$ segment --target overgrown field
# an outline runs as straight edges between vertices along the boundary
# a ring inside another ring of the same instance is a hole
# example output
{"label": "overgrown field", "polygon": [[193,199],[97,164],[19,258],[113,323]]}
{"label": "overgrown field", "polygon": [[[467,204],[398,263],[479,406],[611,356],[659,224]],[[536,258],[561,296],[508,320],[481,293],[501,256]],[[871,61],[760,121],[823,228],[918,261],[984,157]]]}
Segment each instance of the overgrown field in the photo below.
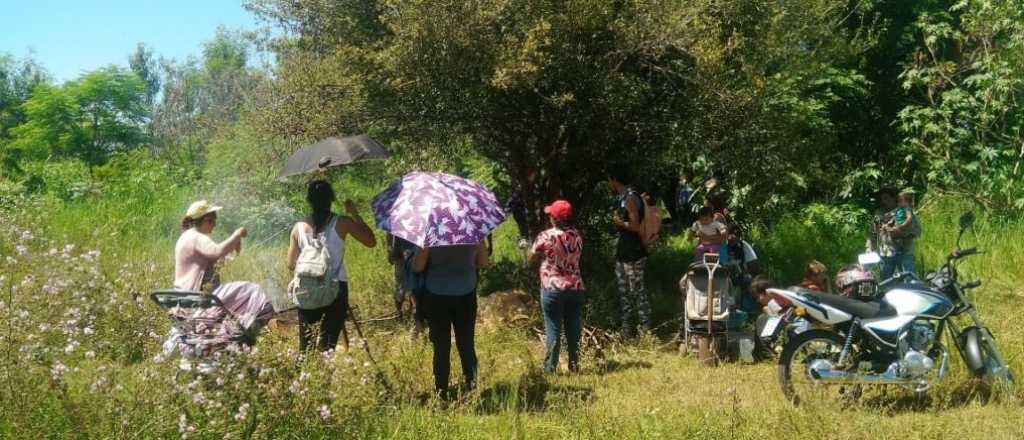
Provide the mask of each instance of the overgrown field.
{"label": "overgrown field", "polygon": [[[154,196],[96,197],[77,202],[10,200],[0,214],[0,254],[3,260],[0,294],[0,438],[313,438],[766,438],[1024,438],[1024,393],[1014,390],[987,395],[971,385],[957,362],[951,379],[922,399],[896,389],[853,407],[794,408],[782,399],[773,364],[731,365],[710,369],[679,355],[672,341],[678,298],[676,285],[690,248],[681,237],[670,238],[652,259],[648,282],[661,326],[658,334],[633,343],[604,345],[600,357],[593,346],[586,347],[582,374],[541,376],[542,343],[528,328],[489,325],[480,327],[477,345],[481,361],[480,387],[445,408],[431,398],[430,349],[426,340],[410,338],[407,325],[384,320],[363,325],[389,389],[383,386],[365,355],[357,349],[328,358],[300,358],[295,336],[267,331],[253,352],[224,355],[217,373],[209,375],[180,371],[176,361],[162,360],[157,354],[170,323],[148,299],[147,292],[171,283],[175,216],[188,204],[187,190],[170,188]],[[988,251],[964,264],[967,275],[986,281],[974,298],[1018,376],[1024,375],[1024,327],[1018,322],[1024,310],[1024,256],[1018,250],[1024,239],[1024,224],[982,217],[964,241]],[[792,216],[755,235],[755,244],[772,274],[783,283],[795,282],[807,257],[821,258],[834,271],[841,262],[852,261],[862,245],[858,231],[833,225],[812,215]],[[360,318],[385,315],[391,311],[391,273],[381,248],[369,250],[353,245],[346,256],[351,275],[352,303],[360,307]],[[224,266],[225,280],[283,280],[284,240],[269,229],[249,241],[241,256]],[[934,267],[953,246],[956,216],[964,206],[946,200],[929,202],[921,211],[927,234],[918,248],[924,267]],[[528,287],[509,223],[496,236],[495,266],[485,274],[484,292]],[[611,327],[616,308],[614,288],[604,261],[587,261],[589,322]],[[221,235],[241,220],[237,211],[224,212]],[[357,193],[364,202],[371,190]]]}

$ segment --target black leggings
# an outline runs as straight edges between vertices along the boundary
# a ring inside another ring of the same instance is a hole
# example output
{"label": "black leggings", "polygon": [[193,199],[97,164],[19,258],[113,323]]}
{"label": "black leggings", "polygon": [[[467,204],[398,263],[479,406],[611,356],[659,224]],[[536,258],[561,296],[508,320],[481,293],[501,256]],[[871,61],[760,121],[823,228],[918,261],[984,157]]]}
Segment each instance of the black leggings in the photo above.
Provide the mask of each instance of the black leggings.
{"label": "black leggings", "polygon": [[433,350],[433,370],[437,392],[446,393],[449,385],[450,365],[451,335],[454,329],[455,341],[461,363],[465,384],[469,389],[475,385],[477,369],[477,360],[474,343],[474,338],[477,308],[477,298],[475,292],[460,296],[452,296],[438,295],[427,292],[424,296],[424,309],[428,323]]}
{"label": "black leggings", "polygon": [[324,352],[335,349],[348,312],[348,286],[346,282],[340,282],[338,296],[334,302],[324,307],[315,309],[297,309],[300,323],[299,334],[299,340],[300,350],[304,352],[310,349],[310,343],[315,337],[317,351]]}

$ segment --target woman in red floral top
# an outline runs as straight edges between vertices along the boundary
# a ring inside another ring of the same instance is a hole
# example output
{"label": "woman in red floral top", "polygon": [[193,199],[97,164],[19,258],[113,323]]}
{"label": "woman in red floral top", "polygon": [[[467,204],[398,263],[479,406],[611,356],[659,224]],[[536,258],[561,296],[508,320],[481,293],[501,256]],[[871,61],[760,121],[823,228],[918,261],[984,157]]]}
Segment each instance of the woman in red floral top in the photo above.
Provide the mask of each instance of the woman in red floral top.
{"label": "woman in red floral top", "polygon": [[584,286],[580,270],[580,260],[583,243],[581,234],[568,224],[572,217],[572,208],[568,201],[558,200],[543,209],[551,218],[552,228],[541,232],[530,249],[530,261],[540,262],[541,304],[545,322],[546,354],[544,369],[546,373],[553,373],[557,367],[560,350],[561,334],[564,330],[568,347],[568,366],[570,371],[575,372],[579,370],[578,359],[579,346],[582,330],[582,312],[584,300]]}

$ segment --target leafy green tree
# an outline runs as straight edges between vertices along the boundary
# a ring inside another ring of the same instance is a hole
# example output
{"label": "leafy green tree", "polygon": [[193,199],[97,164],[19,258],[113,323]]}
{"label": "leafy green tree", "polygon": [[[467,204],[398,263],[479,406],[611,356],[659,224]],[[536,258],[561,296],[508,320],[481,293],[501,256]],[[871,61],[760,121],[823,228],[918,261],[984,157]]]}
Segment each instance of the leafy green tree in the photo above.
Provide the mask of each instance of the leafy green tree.
{"label": "leafy green tree", "polygon": [[148,120],[148,110],[146,106],[145,84],[136,74],[128,70],[112,66],[83,74],[80,78],[60,86],[40,85],[35,88],[30,99],[23,104],[27,121],[12,130],[13,140],[8,147],[22,150],[33,157],[58,156],[77,157],[90,164],[103,163],[112,153],[129,150],[145,143],[144,126]]}
{"label": "leafy green tree", "polygon": [[195,154],[201,146],[202,139],[210,137],[216,130],[236,122],[243,110],[249,96],[263,81],[263,75],[248,64],[252,45],[245,35],[220,28],[212,39],[204,44],[201,59],[190,58],[183,61],[161,59],[163,86],[159,103],[155,106],[152,130],[161,145],[184,144]]}
{"label": "leafy green tree", "polygon": [[25,116],[22,105],[30,96],[33,90],[37,85],[50,82],[50,78],[47,72],[30,56],[18,59],[8,54],[0,54],[0,144],[9,137],[9,130],[25,121]]}
{"label": "leafy green tree", "polygon": [[213,38],[203,46],[202,56],[204,81],[199,108],[211,120],[223,123],[236,122],[248,91],[256,84],[255,72],[249,69],[248,63],[251,44],[242,34],[230,32],[223,28],[219,28]]}
{"label": "leafy green tree", "polygon": [[139,43],[134,51],[129,57],[129,67],[145,84],[146,91],[147,105],[151,106],[154,104],[156,95],[160,92],[161,79],[159,73],[159,67],[152,50],[147,47],[144,43]]}
{"label": "leafy green tree", "polygon": [[902,75],[904,87],[915,96],[915,102],[900,111],[899,124],[906,137],[899,150],[908,169],[923,171],[916,174],[916,182],[938,190],[965,194],[992,207],[1024,210],[1024,111],[1018,103],[1024,98],[1024,11],[1017,0],[976,1],[969,0],[955,3],[946,10],[922,15],[916,24],[919,47],[913,61]]}
{"label": "leafy green tree", "polygon": [[313,137],[363,131],[378,132],[407,155],[464,156],[467,150],[497,164],[499,183],[524,192],[534,229],[542,224],[541,205],[555,196],[573,198],[585,219],[608,207],[603,170],[612,162],[630,162],[645,187],[671,186],[683,165],[721,169],[735,196],[751,206],[781,206],[779,199],[809,197],[816,186],[834,187],[836,160],[845,114],[865,100],[870,83],[856,68],[872,41],[872,25],[859,6],[833,0],[645,2],[583,0],[571,1],[477,2],[250,0],[249,7],[287,31],[275,46],[279,60],[274,89],[266,101],[263,127],[281,135]]}

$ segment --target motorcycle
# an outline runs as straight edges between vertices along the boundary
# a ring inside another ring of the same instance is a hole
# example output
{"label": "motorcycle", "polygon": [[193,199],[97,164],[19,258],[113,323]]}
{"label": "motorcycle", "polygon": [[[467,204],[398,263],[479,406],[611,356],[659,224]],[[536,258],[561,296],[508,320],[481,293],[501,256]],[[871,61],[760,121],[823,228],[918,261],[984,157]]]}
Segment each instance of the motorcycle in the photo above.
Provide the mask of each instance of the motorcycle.
{"label": "motorcycle", "polygon": [[[783,307],[772,298],[765,308],[767,318],[758,335],[760,346],[774,357],[780,353],[787,337],[790,338],[809,329],[811,325],[810,321],[801,316],[795,315],[796,307]],[[874,275],[868,268],[872,263],[871,259],[867,258],[854,265],[847,266],[841,269],[836,277],[835,286],[841,296],[868,301],[873,300],[878,290],[878,284]]]}
{"label": "motorcycle", "polygon": [[[960,260],[978,253],[976,248],[961,249],[960,243],[964,233],[973,224],[974,216],[969,212],[961,216],[956,248],[947,258],[944,265],[921,280],[910,274],[902,274],[878,284],[878,299],[871,302],[798,288],[768,290],[773,300],[793,315],[807,321],[810,327],[791,335],[783,347],[778,369],[780,384],[786,397],[796,405],[811,396],[829,398],[829,390],[837,384],[840,397],[858,397],[862,385],[897,385],[922,394],[947,375],[949,354],[940,336],[947,331],[970,372],[991,386],[1001,381],[1012,385],[1013,376],[997,347],[992,333],[984,326],[966,292],[981,285],[980,281],[960,282],[957,267]],[[880,260],[877,254],[865,254],[860,259],[862,265]],[[968,316],[971,322],[961,330],[954,318]]]}

